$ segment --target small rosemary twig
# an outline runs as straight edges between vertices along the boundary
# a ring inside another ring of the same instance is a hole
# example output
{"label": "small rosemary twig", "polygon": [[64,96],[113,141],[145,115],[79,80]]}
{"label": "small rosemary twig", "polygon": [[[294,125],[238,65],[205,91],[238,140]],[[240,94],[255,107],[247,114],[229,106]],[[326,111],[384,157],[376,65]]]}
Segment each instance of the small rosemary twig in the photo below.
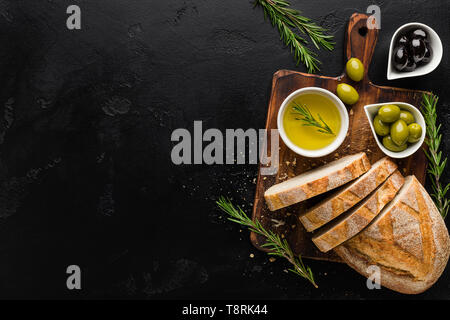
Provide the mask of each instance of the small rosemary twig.
{"label": "small rosemary twig", "polygon": [[447,158],[442,158],[442,151],[439,150],[442,136],[440,133],[441,124],[437,125],[437,115],[436,106],[439,98],[433,94],[423,94],[422,106],[421,110],[424,116],[427,128],[427,136],[426,143],[428,147],[428,152],[425,148],[424,150],[429,162],[428,172],[431,178],[433,191],[432,196],[443,218],[447,216],[449,210],[450,204],[449,200],[445,197],[450,187],[450,183],[444,186],[440,180],[444,171],[447,162]]}
{"label": "small rosemary twig", "polygon": [[279,235],[275,234],[273,231],[265,229],[258,220],[252,221],[240,207],[235,208],[231,202],[223,197],[220,197],[218,201],[216,202],[220,209],[230,216],[228,220],[237,223],[246,227],[251,231],[256,233],[266,238],[266,243],[261,246],[270,250],[267,254],[286,258],[293,266],[293,268],[288,270],[306,279],[317,288],[319,288],[315,282],[312,271],[309,267],[304,265],[301,256],[295,256],[290,247],[286,239],[281,239]]}
{"label": "small rosemary twig", "polygon": [[310,73],[313,73],[320,70],[319,67],[320,61],[316,58],[316,54],[304,46],[309,42],[291,29],[297,30],[304,34],[308,35],[317,49],[321,47],[331,51],[334,47],[333,36],[325,34],[327,30],[313,22],[309,18],[302,16],[300,12],[290,8],[289,2],[282,0],[254,0],[254,6],[260,5],[263,9],[265,18],[269,17],[272,25],[277,27],[282,41],[290,48],[294,55],[297,65],[301,62],[304,63]]}
{"label": "small rosemary twig", "polygon": [[314,117],[309,110],[306,105],[299,105],[295,102],[292,108],[294,111],[302,116],[302,118],[296,118],[296,120],[300,120],[304,122],[302,126],[313,126],[318,128],[317,130],[322,133],[335,135],[331,128],[329,127],[320,115],[319,113],[318,115],[319,121],[314,118]]}

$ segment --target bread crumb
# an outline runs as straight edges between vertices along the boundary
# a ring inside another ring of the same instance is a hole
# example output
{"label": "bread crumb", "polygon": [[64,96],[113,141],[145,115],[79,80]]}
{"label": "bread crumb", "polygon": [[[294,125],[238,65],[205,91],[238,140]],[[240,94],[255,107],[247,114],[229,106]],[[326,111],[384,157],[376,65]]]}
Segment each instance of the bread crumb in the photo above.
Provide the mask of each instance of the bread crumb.
{"label": "bread crumb", "polygon": [[284,180],[288,178],[288,174],[286,173],[285,173],[279,177],[279,180]]}
{"label": "bread crumb", "polygon": [[351,109],[349,113],[351,115],[353,115],[354,111],[353,113],[353,109]]}
{"label": "bread crumb", "polygon": [[296,228],[296,224],[294,224],[291,226],[293,230],[294,229]]}
{"label": "bread crumb", "polygon": [[285,222],[280,220],[275,219],[271,219],[272,222],[274,222],[274,227],[277,228],[281,226],[285,225]]}
{"label": "bread crumb", "polygon": [[269,259],[269,263],[270,261],[271,263],[277,260],[273,257],[270,257]]}
{"label": "bread crumb", "polygon": [[254,258],[254,254],[252,252],[249,256],[250,258]]}

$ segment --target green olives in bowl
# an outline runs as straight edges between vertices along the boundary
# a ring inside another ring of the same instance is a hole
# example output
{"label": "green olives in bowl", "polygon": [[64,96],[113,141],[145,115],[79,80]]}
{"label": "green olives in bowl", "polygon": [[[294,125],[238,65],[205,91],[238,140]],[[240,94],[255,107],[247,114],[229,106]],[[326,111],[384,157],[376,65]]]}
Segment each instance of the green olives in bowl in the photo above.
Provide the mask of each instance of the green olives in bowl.
{"label": "green olives in bowl", "polygon": [[379,115],[376,115],[374,119],[373,124],[375,131],[379,136],[386,136],[390,134],[390,125],[382,121]]}
{"label": "green olives in bowl", "polygon": [[405,121],[401,119],[399,119],[391,125],[390,130],[390,136],[392,140],[397,146],[401,146],[405,144],[408,140],[409,136],[409,130],[407,125]]}
{"label": "green olives in bowl", "polygon": [[400,109],[397,105],[387,104],[388,105],[383,105],[378,111],[378,115],[380,118],[380,120],[386,123],[392,123],[396,121],[400,118],[400,113],[401,113]]}
{"label": "green olives in bowl", "polygon": [[410,104],[402,102],[390,102],[367,105],[364,107],[370,126],[377,144],[382,151],[387,155],[393,158],[404,158],[410,156],[420,148],[424,141],[426,130],[425,121],[420,111]]}
{"label": "green olives in bowl", "polygon": [[383,146],[387,148],[389,150],[395,152],[399,152],[403,151],[407,148],[407,144],[405,142],[404,144],[399,146],[392,140],[391,136],[384,136],[382,140]]}
{"label": "green olives in bowl", "polygon": [[400,116],[399,118],[406,122],[407,125],[409,125],[415,122],[415,119],[411,112],[405,110],[401,110],[400,112]]}
{"label": "green olives in bowl", "polygon": [[408,129],[409,133],[408,140],[409,143],[414,143],[420,140],[420,138],[422,135],[422,128],[419,124],[415,123],[410,123],[412,124],[408,125]]}

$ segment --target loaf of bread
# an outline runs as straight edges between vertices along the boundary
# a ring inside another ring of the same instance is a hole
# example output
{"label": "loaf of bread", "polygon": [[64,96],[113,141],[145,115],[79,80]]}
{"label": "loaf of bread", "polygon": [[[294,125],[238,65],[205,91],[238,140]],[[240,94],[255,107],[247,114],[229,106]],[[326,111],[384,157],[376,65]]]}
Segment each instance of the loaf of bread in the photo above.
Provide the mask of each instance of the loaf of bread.
{"label": "loaf of bread", "polygon": [[365,230],[343,244],[335,248],[335,252],[349,265],[358,272],[367,277],[371,275],[367,267],[374,265],[380,267],[381,279],[381,285],[401,293],[412,294],[421,293],[433,285],[441,275],[448,261],[450,252],[450,241],[448,231],[443,220],[431,198],[417,179],[412,175],[405,179],[404,185],[396,197],[384,209]]}
{"label": "loaf of bread", "polygon": [[340,188],[335,192],[302,214],[299,218],[306,230],[311,232],[321,227],[337,217],[357,204],[378,187],[382,183],[397,169],[397,165],[389,158],[385,157],[373,164],[370,170],[353,182]]}
{"label": "loaf of bread", "polygon": [[311,239],[322,252],[327,252],[361,232],[381,211],[396,195],[404,183],[404,179],[400,172],[396,170],[381,186],[370,194],[363,202],[323,228]]}
{"label": "loaf of bread", "polygon": [[329,163],[324,166],[312,170],[273,186],[268,189],[264,195],[268,208],[272,211],[300,202],[343,185],[359,177],[370,169],[370,163],[365,153],[357,153],[359,154],[350,155]]}

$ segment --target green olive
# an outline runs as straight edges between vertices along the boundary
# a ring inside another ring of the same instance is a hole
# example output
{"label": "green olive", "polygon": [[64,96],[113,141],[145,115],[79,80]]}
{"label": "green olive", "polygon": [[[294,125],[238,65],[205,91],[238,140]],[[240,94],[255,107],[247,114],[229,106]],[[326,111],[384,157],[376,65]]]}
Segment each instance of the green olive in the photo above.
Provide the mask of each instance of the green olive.
{"label": "green olive", "polygon": [[351,105],[355,104],[359,99],[359,95],[357,91],[351,86],[347,84],[343,83],[342,83],[337,86],[337,94],[340,99],[346,104]]}
{"label": "green olive", "polygon": [[392,140],[391,136],[385,136],[382,141],[383,145],[389,150],[394,152],[398,152],[403,151],[407,148],[407,144],[406,143],[400,146],[396,145]]}
{"label": "green olive", "polygon": [[398,106],[394,105],[384,105],[378,110],[378,114],[383,122],[390,123],[394,122],[398,120],[400,116],[400,109]]}
{"label": "green olive", "polygon": [[379,136],[385,136],[389,134],[390,132],[390,126],[387,124],[381,121],[380,117],[377,115],[374,119],[373,124],[375,131]]}
{"label": "green olive", "polygon": [[420,139],[422,135],[422,128],[419,124],[415,123],[411,123],[413,124],[408,125],[409,134],[408,141],[410,143],[414,143],[420,140]]}
{"label": "green olive", "polygon": [[400,113],[400,119],[404,120],[405,121],[407,125],[409,125],[415,122],[415,119],[411,112],[405,110],[401,110]]}
{"label": "green olive", "polygon": [[363,79],[364,71],[364,66],[360,60],[356,58],[353,58],[349,59],[346,65],[346,72],[350,79],[357,82],[362,80]]}
{"label": "green olive", "polygon": [[407,142],[409,135],[409,130],[407,125],[405,121],[399,119],[391,125],[390,132],[391,138],[394,143],[398,146],[401,146]]}

